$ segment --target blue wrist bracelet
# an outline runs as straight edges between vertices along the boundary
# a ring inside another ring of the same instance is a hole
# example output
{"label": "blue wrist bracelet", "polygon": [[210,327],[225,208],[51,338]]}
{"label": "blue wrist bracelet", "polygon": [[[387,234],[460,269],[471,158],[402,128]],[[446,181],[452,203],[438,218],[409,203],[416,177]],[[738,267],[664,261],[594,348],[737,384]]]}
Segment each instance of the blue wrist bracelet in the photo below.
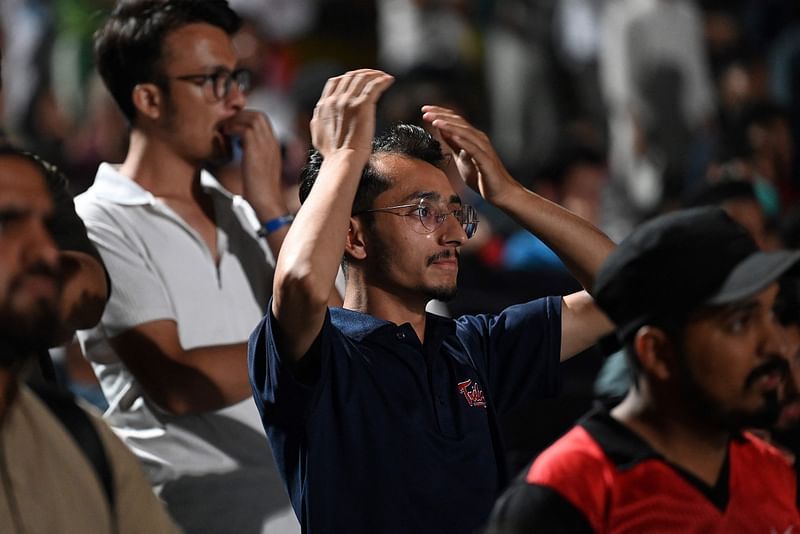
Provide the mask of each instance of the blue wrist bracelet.
{"label": "blue wrist bracelet", "polygon": [[262,229],[259,229],[258,234],[261,237],[265,237],[270,234],[276,231],[286,225],[291,223],[294,219],[294,215],[290,214],[287,214],[271,219],[263,223]]}

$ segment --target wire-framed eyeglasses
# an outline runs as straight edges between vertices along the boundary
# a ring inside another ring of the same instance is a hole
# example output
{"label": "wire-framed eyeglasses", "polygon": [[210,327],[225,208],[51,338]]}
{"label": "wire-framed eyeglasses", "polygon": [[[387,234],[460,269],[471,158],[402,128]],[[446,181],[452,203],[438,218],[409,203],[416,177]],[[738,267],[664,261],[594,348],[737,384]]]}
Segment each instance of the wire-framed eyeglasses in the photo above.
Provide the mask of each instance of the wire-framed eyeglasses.
{"label": "wire-framed eyeglasses", "polygon": [[248,93],[251,88],[252,78],[250,71],[246,69],[239,69],[232,71],[221,69],[211,73],[190,74],[172,77],[177,80],[189,82],[198,85],[211,85],[213,97],[217,100],[222,100],[228,97],[233,83],[236,83],[240,92],[244,93]]}
{"label": "wire-framed eyeglasses", "polygon": [[[421,234],[428,234],[433,232],[441,226],[448,216],[453,216],[460,224],[468,239],[474,236],[477,230],[478,223],[477,212],[471,205],[463,204],[449,211],[426,199],[423,199],[416,203],[369,209],[359,213],[384,212],[404,217],[414,231]],[[404,212],[397,212],[393,210],[408,210]]]}

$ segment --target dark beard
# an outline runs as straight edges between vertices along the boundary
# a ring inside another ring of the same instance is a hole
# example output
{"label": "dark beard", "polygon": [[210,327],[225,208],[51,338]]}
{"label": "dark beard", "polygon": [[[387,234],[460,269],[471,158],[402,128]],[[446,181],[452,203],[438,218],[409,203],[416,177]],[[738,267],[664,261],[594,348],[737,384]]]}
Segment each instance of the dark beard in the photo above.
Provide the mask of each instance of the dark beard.
{"label": "dark beard", "polygon": [[430,299],[434,300],[438,300],[444,302],[449,302],[456,296],[457,292],[457,286],[450,286],[452,287],[423,288],[419,288],[424,292],[425,292]]}
{"label": "dark beard", "polygon": [[13,367],[27,360],[33,353],[48,349],[54,342],[58,331],[59,321],[56,310],[43,301],[36,310],[25,317],[21,317],[16,314],[8,313],[7,309],[0,310],[0,367],[8,368]]}
{"label": "dark beard", "polygon": [[710,398],[694,378],[687,367],[681,371],[684,376],[680,394],[687,399],[691,399],[690,404],[694,413],[701,415],[709,424],[724,429],[729,432],[734,433],[747,428],[757,428],[766,429],[771,427],[778,419],[782,407],[779,396],[777,391],[767,392],[764,396],[764,404],[758,409],[751,412],[725,410],[718,402]]}
{"label": "dark beard", "polygon": [[[452,286],[428,287],[423,287],[419,288],[421,292],[431,299],[439,300],[445,302],[452,300],[456,296],[457,290],[457,284]],[[426,263],[429,266],[439,259],[455,257],[458,261],[458,252],[448,249],[427,258]]]}
{"label": "dark beard", "polygon": [[[55,341],[59,331],[60,323],[58,308],[61,291],[61,277],[60,272],[42,263],[38,263],[10,283],[7,299],[0,304],[0,366],[7,367],[27,358],[31,353],[49,348]],[[15,296],[20,289],[24,276],[37,275],[51,278],[58,286],[58,298],[52,299],[42,298],[32,304],[28,310],[22,311],[14,307]]]}

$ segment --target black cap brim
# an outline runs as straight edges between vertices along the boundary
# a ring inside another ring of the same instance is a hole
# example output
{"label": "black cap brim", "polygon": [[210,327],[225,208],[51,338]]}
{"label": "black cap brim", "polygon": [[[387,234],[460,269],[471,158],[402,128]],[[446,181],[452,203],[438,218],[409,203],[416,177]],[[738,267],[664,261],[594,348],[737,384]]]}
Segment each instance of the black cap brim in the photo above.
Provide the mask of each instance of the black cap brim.
{"label": "black cap brim", "polygon": [[732,270],[721,287],[713,296],[706,300],[705,304],[712,306],[728,304],[747,298],[765,289],[800,260],[800,251],[778,250],[780,251],[760,252],[754,253],[741,262]]}

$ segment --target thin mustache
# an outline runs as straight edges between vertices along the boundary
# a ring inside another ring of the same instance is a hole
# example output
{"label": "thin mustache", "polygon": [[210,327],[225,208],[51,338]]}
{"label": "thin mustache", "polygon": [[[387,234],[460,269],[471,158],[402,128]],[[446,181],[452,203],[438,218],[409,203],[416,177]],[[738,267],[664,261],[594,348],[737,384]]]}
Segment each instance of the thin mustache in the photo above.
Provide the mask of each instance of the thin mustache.
{"label": "thin mustache", "polygon": [[789,375],[790,370],[788,362],[780,358],[774,358],[759,366],[750,373],[747,378],[746,383],[747,387],[751,385],[761,377],[768,374],[778,371],[785,380]]}
{"label": "thin mustache", "polygon": [[442,259],[446,259],[455,258],[458,262],[459,256],[458,252],[450,250],[445,250],[431,256],[427,258],[426,262],[427,266],[433,265],[433,263]]}

